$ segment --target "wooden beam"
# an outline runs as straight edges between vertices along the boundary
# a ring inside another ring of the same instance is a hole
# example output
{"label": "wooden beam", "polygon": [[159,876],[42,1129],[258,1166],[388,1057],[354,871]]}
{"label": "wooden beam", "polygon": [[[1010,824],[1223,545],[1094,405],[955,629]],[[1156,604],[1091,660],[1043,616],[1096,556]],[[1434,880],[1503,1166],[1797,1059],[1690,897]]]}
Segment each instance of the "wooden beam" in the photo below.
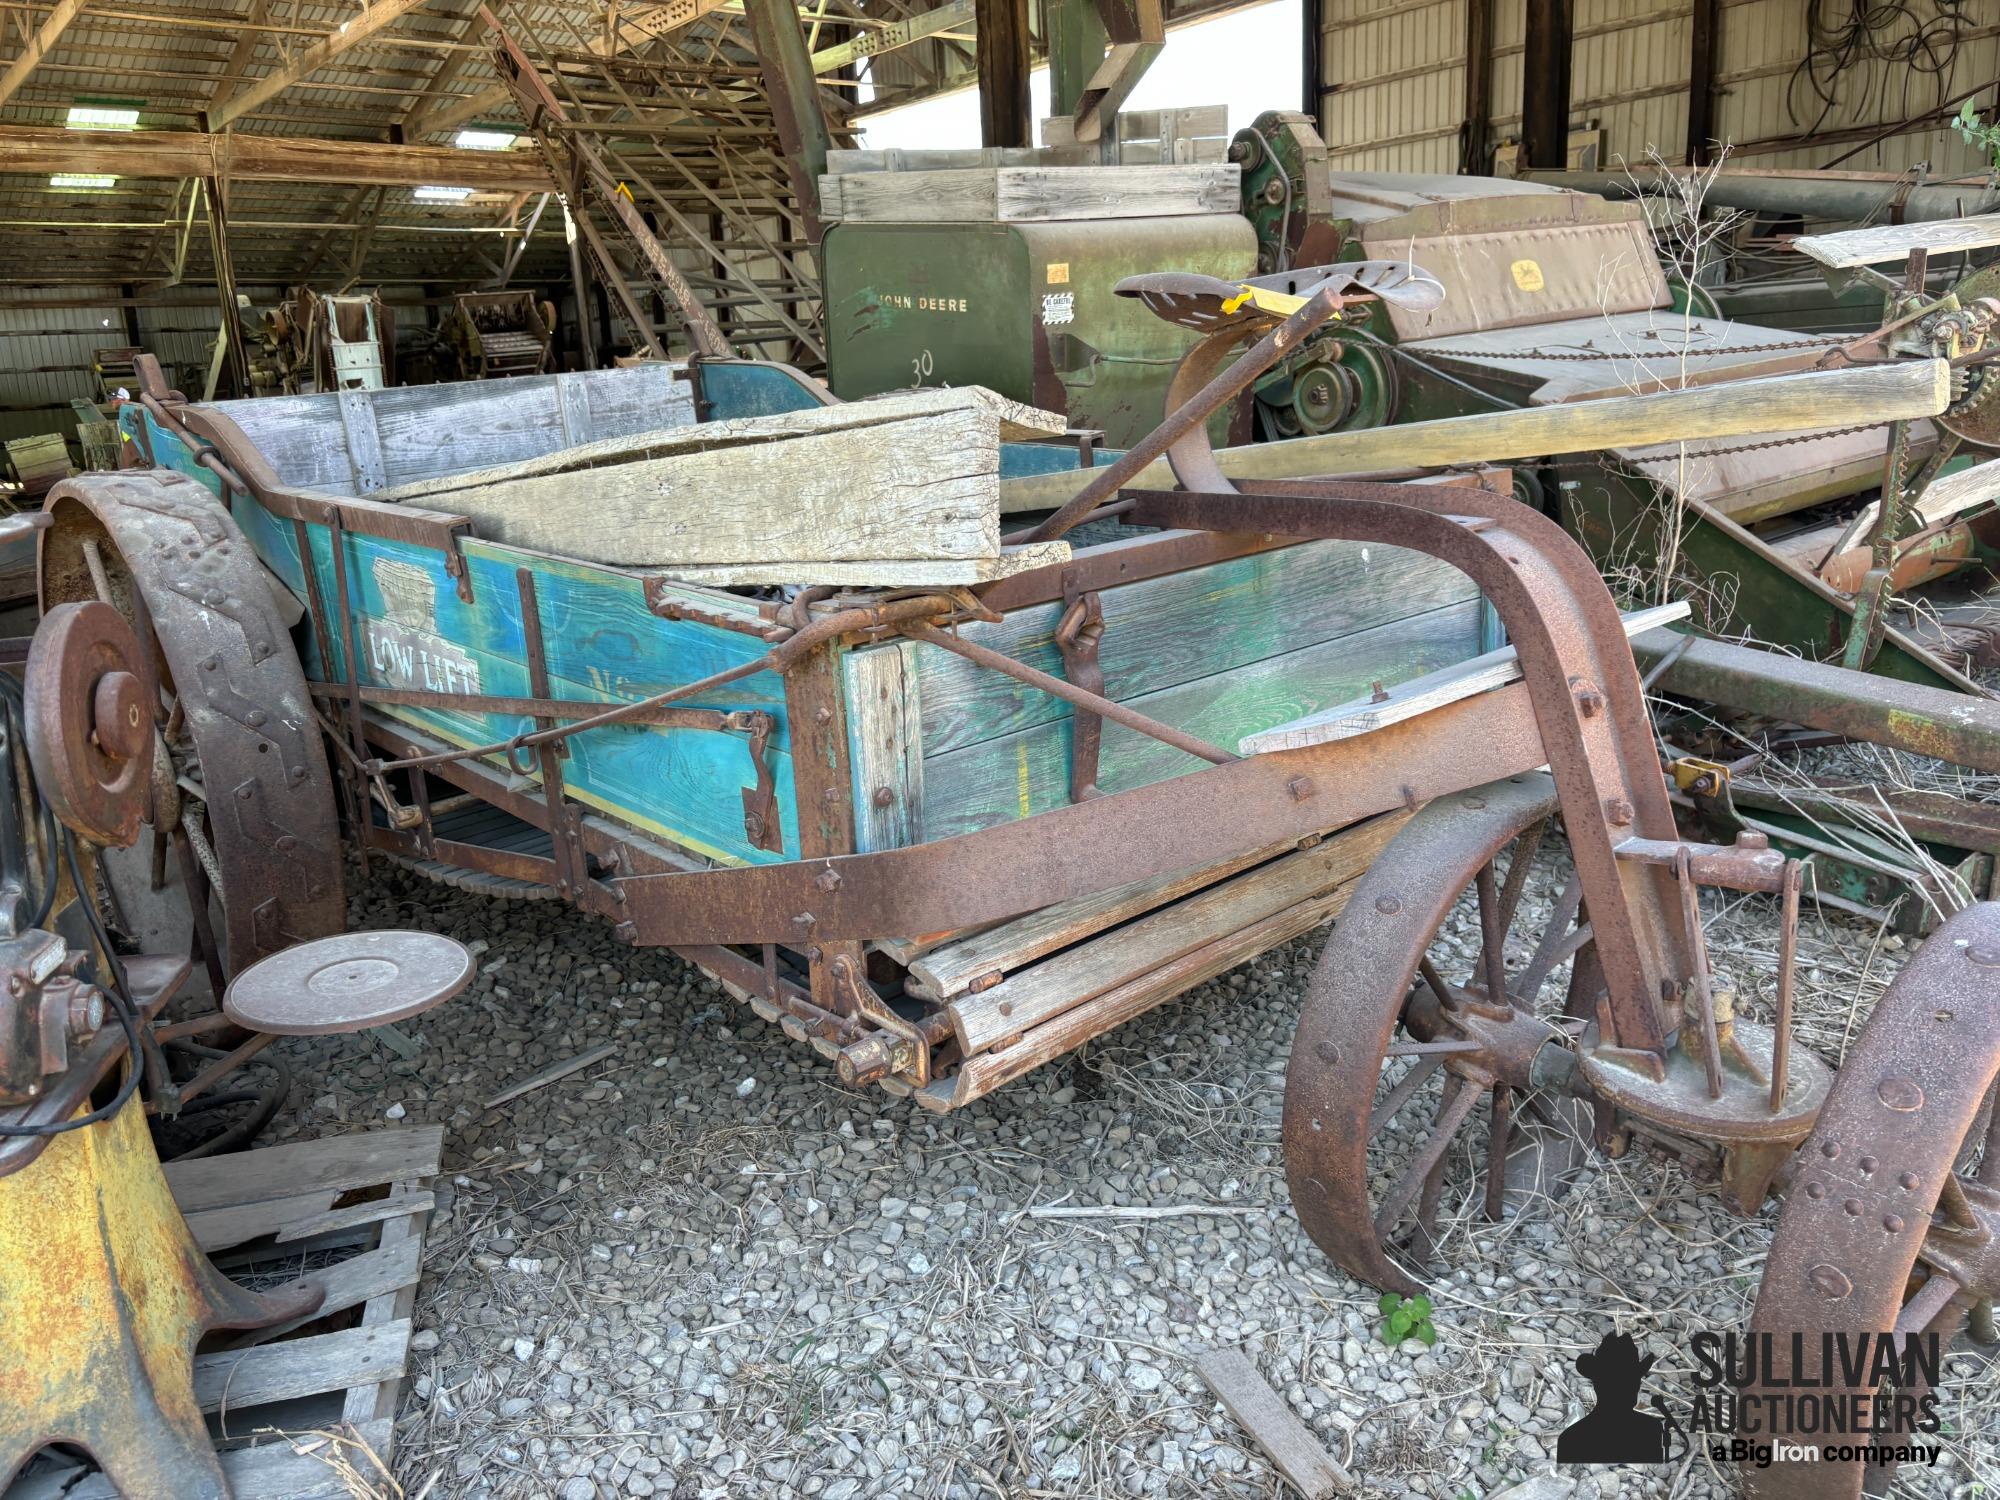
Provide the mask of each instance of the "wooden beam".
{"label": "wooden beam", "polygon": [[1572,0],[1541,0],[1528,6],[1523,61],[1521,156],[1528,167],[1559,168],[1567,165],[1573,31]]}
{"label": "wooden beam", "polygon": [[871,31],[864,31],[852,39],[812,53],[811,65],[814,75],[829,73],[854,62],[896,51],[943,32],[969,27],[975,20],[975,0],[947,0],[947,4]]}
{"label": "wooden beam", "polygon": [[794,0],[744,0],[769,104],[782,146],[787,173],[808,239],[817,243],[822,235],[818,189],[831,140],[811,60]]}
{"label": "wooden beam", "polygon": [[105,173],[127,178],[227,177],[234,182],[261,181],[400,186],[447,185],[499,192],[543,191],[552,186],[544,166],[529,152],[495,152],[342,140],[169,131],[79,132],[47,127],[0,126],[0,174]]}
{"label": "wooden beam", "polygon": [[1030,98],[1030,38],[1027,0],[975,0],[976,40],[982,146],[1032,146],[1033,126]]}
{"label": "wooden beam", "polygon": [[0,77],[0,104],[4,104],[19,89],[43,58],[58,42],[67,28],[84,8],[84,0],[59,0],[20,54]]}
{"label": "wooden beam", "polygon": [[1493,56],[1493,0],[1466,0],[1466,52],[1463,118],[1460,129],[1459,174],[1484,175],[1490,163],[1491,83]]}
{"label": "wooden beam", "polygon": [[1703,165],[1708,161],[1715,136],[1715,102],[1721,22],[1721,0],[1693,0],[1685,158],[1690,165]]}
{"label": "wooden beam", "polygon": [[[1526,408],[1290,439],[1220,450],[1216,456],[1223,473],[1235,480],[1403,472],[1415,464],[1436,467],[1704,439],[1800,432],[1937,415],[1949,401],[1949,374],[1943,360],[1912,361],[1803,373],[1565,405]],[[1079,469],[1006,480],[1001,497],[1004,512],[1058,508],[1092,480],[1092,469]],[[1174,482],[1163,458],[1126,481],[1133,487],[1158,488]]]}
{"label": "wooden beam", "polygon": [[237,118],[258,109],[301,78],[319,70],[344,53],[389,26],[429,0],[378,0],[323,40],[299,53],[292,61],[209,111],[208,125],[218,131]]}
{"label": "wooden beam", "polygon": [[207,96],[207,102],[211,107],[224,91],[240,84],[264,36],[259,27],[268,10],[270,0],[254,0],[246,19],[246,26],[223,70]]}

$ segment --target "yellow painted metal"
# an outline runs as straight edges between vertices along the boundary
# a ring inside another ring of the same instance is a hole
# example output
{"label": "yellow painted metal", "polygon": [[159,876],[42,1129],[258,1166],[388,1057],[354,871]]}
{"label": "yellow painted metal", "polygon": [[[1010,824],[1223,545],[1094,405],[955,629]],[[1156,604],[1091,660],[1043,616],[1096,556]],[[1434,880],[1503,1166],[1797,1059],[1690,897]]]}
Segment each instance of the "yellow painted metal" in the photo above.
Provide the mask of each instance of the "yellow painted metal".
{"label": "yellow painted metal", "polygon": [[316,1287],[264,1297],[241,1289],[218,1274],[195,1243],[172,1197],[151,1143],[141,1099],[135,1095],[115,1117],[53,1137],[35,1162],[0,1179],[0,1489],[30,1456],[54,1441],[86,1447],[127,1500],[202,1500],[229,1495],[193,1390],[192,1360],[196,1343],[208,1329],[255,1327],[310,1311],[322,1295]]}

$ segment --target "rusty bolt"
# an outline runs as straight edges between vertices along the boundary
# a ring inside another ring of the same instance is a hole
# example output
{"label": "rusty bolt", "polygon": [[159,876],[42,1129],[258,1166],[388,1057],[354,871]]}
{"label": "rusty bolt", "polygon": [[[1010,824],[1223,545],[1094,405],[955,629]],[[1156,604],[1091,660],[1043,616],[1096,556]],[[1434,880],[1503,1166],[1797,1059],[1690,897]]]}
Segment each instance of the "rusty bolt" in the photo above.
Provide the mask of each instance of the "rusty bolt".
{"label": "rusty bolt", "polygon": [[828,805],[837,804],[840,800],[840,790],[833,786],[829,786],[823,790],[821,797],[822,802]]}
{"label": "rusty bolt", "polygon": [[871,801],[875,807],[885,809],[891,806],[895,800],[893,790],[886,786],[878,786],[872,793]]}
{"label": "rusty bolt", "polygon": [[23,994],[25,987],[23,976],[17,972],[8,974],[6,985],[7,993],[17,998]]}
{"label": "rusty bolt", "polygon": [[618,940],[628,943],[636,942],[637,932],[636,924],[627,921],[618,923],[614,928],[614,935]]}
{"label": "rusty bolt", "polygon": [[813,716],[816,723],[820,725],[826,725],[831,723],[834,716],[833,708],[822,705],[815,710]]}
{"label": "rusty bolt", "polygon": [[80,986],[71,997],[68,1014],[68,1024],[71,1035],[80,1041],[89,1039],[102,1029],[105,1021],[105,996],[95,986]]}
{"label": "rusty bolt", "polygon": [[1622,827],[1630,825],[1634,819],[1635,813],[1632,803],[1627,799],[1620,797],[1614,797],[1605,800],[1605,817],[1612,826]]}
{"label": "rusty bolt", "polygon": [[794,926],[802,930],[809,931],[816,926],[817,918],[812,912],[803,912],[794,916],[792,920]]}
{"label": "rusty bolt", "polygon": [[251,800],[253,796],[253,787],[247,783],[235,789],[238,800]]}
{"label": "rusty bolt", "polygon": [[1394,915],[1400,912],[1403,904],[1398,896],[1392,893],[1388,893],[1376,898],[1374,905],[1376,910],[1383,915]]}
{"label": "rusty bolt", "polygon": [[814,885],[821,891],[830,893],[840,888],[842,884],[842,878],[837,871],[831,868],[825,868],[814,878]]}
{"label": "rusty bolt", "polygon": [[1341,1060],[1341,1052],[1337,1044],[1330,1040],[1322,1040],[1316,1044],[1314,1049],[1315,1055],[1320,1061],[1329,1065],[1337,1065]]}
{"label": "rusty bolt", "polygon": [[1308,776],[1296,776],[1287,783],[1289,793],[1295,801],[1303,802],[1311,798],[1315,793],[1314,783]]}
{"label": "rusty bolt", "polygon": [[1585,686],[1577,689],[1575,697],[1579,713],[1586,719],[1594,717],[1604,709],[1606,700],[1601,692],[1593,687]]}

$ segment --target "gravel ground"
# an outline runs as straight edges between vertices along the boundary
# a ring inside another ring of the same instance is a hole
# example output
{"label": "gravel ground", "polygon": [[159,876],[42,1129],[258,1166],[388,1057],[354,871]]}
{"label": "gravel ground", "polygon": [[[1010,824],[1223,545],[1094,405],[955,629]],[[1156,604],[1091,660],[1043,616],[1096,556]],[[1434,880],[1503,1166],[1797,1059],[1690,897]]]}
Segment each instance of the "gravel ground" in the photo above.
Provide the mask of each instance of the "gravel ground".
{"label": "gravel ground", "polygon": [[[402,1027],[424,1047],[407,1061],[366,1035],[283,1042],[298,1082],[273,1138],[434,1121],[449,1132],[397,1449],[398,1477],[410,1497],[533,1497],[1289,1495],[1194,1372],[1192,1358],[1212,1347],[1241,1348],[1368,1493],[1479,1500],[1527,1483],[1519,1498],[1735,1494],[1734,1478],[1699,1451],[1664,1468],[1553,1472],[1555,1434],[1587,1409],[1588,1389],[1569,1363],[1615,1326],[1660,1355],[1651,1386],[1682,1392],[1691,1331],[1744,1326],[1776,1215],[1734,1220],[1681,1166],[1644,1154],[1585,1161],[1568,1193],[1489,1225],[1472,1214],[1471,1150],[1457,1153],[1446,1196],[1433,1346],[1383,1343],[1375,1292],[1331,1268],[1291,1213],[1278,1148],[1283,1070],[1316,936],[1270,953],[968,1109],[941,1119],[875,1092],[857,1092],[671,955],[628,950],[604,926],[548,904],[495,903],[381,867],[355,890],[356,926],[427,926],[475,943],[483,969],[470,994]],[[1812,917],[1805,935],[1801,1035],[1830,1057],[1903,956],[1900,939]],[[1904,1475],[1899,1494],[1987,1495],[2000,1480],[2000,1427],[1989,1360],[1974,1352],[1949,1359],[1944,1464]],[[1717,916],[1717,962],[1753,970],[1774,945],[1771,907],[1741,901]],[[482,1101],[539,1069],[608,1041],[614,1057],[493,1112]],[[1035,1216],[1048,1208],[1159,1207],[1171,1217]]]}

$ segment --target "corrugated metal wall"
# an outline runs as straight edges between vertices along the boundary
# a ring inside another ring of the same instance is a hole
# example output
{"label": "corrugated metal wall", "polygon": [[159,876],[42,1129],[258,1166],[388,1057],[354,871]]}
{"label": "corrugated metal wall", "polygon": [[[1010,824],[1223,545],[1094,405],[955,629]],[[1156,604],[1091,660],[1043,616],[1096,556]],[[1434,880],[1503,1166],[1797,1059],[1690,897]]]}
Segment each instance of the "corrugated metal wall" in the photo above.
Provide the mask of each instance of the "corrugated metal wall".
{"label": "corrugated metal wall", "polygon": [[1465,85],[1466,0],[1323,0],[1321,76],[1327,86],[1321,117],[1333,167],[1402,172],[1448,173],[1456,170]]}
{"label": "corrugated metal wall", "polygon": [[[2000,78],[2000,6],[1944,0],[1894,0],[1874,6],[1870,44],[1840,52],[1825,38],[1817,56],[1832,104],[1819,98],[1800,71],[1809,54],[1808,0],[1722,0],[1715,132],[1746,167],[1822,166],[1886,126],[1928,113],[1933,116],[1841,162],[1843,169],[1903,171],[1928,161],[1932,178],[1979,171],[1979,159],[1934,114],[1945,100]],[[1457,165],[1457,133],[1464,99],[1466,0],[1322,0],[1322,120],[1333,163],[1348,170],[1451,172]],[[1685,160],[1692,11],[1690,0],[1573,0],[1572,125],[1603,131],[1604,163]],[[1493,0],[1492,144],[1518,138],[1527,0]],[[1848,14],[1840,5],[1823,5],[1825,18]],[[1816,140],[1804,147],[1794,139],[1810,129]]]}

